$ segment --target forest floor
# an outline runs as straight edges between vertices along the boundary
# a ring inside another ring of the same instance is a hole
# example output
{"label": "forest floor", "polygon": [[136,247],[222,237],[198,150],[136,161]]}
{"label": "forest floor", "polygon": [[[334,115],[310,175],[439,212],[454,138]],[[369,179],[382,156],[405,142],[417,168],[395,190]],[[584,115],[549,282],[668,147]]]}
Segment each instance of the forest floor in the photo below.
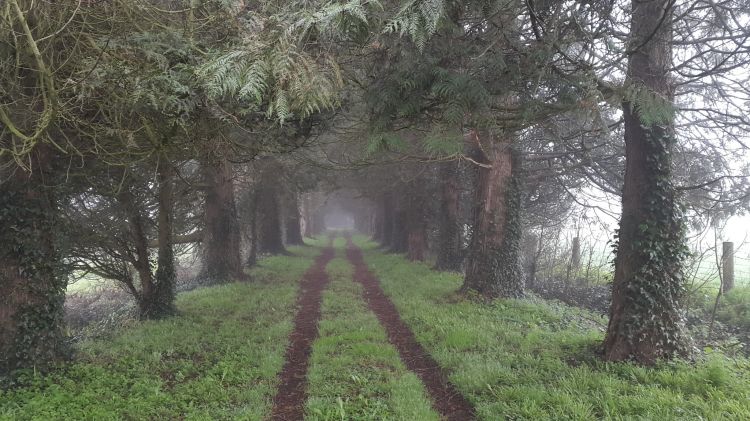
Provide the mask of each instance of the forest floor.
{"label": "forest floor", "polygon": [[203,419],[416,420],[463,419],[750,419],[750,361],[713,352],[691,361],[672,362],[650,368],[601,362],[596,352],[606,321],[594,312],[536,298],[479,302],[456,294],[462,280],[458,274],[433,272],[427,265],[407,262],[402,256],[383,253],[363,237],[319,239],[304,247],[289,248],[293,255],[266,258],[252,272],[254,282],[229,284],[181,293],[178,298],[179,315],[167,320],[124,326],[108,337],[80,342],[76,361],[45,377],[29,373],[16,388],[0,392],[0,419]]}

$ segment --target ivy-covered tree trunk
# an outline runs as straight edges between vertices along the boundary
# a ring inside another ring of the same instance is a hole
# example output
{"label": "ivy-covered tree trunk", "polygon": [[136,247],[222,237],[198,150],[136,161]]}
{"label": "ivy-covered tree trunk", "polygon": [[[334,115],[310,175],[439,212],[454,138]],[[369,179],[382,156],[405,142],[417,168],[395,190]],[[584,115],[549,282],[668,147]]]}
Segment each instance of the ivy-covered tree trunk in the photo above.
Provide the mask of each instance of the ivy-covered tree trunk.
{"label": "ivy-covered tree trunk", "polygon": [[204,219],[205,223],[203,243],[204,248],[202,278],[214,283],[223,283],[233,279],[244,279],[246,276],[242,269],[240,254],[240,234],[235,200],[232,168],[230,163],[224,158],[205,159],[202,165],[205,187],[205,198]]}
{"label": "ivy-covered tree trunk", "polygon": [[438,218],[438,243],[437,258],[434,269],[448,271],[460,271],[462,262],[461,249],[461,238],[459,228],[459,200],[458,171],[458,161],[452,161],[441,164],[439,179],[441,184],[440,209]]}
{"label": "ivy-covered tree trunk", "polygon": [[278,191],[275,185],[276,182],[265,177],[258,188],[258,214],[259,218],[258,235],[258,249],[260,253],[279,254],[284,254],[286,251],[283,242]]}
{"label": "ivy-covered tree trunk", "polygon": [[0,170],[0,260],[0,376],[21,368],[43,368],[66,355],[63,332],[63,306],[67,279],[61,271],[61,260],[56,246],[57,230],[57,207],[52,188],[46,185],[45,180],[50,181],[55,179],[51,172],[52,155],[49,149],[39,145],[30,156],[31,171],[15,168],[13,175]]}
{"label": "ivy-covered tree trunk", "polygon": [[173,180],[171,167],[166,162],[159,164],[158,177],[159,186],[158,203],[158,237],[157,268],[154,279],[155,283],[152,295],[148,297],[142,297],[143,303],[141,307],[148,319],[156,319],[165,317],[176,313],[174,308],[176,274],[174,255],[173,230]]}
{"label": "ivy-covered tree trunk", "polygon": [[480,170],[477,184],[475,218],[473,233],[462,291],[473,291],[488,297],[518,297],[524,294],[524,280],[520,264],[521,210],[520,173],[520,159],[512,144],[488,137],[482,140],[483,151],[480,162],[483,166]]}
{"label": "ivy-covered tree trunk", "polygon": [[629,59],[627,83],[634,93],[623,105],[625,128],[626,166],[613,289],[609,324],[604,344],[605,359],[610,361],[633,360],[647,364],[676,355],[683,348],[681,300],[683,291],[682,280],[682,263],[685,253],[681,215],[672,181],[672,163],[670,157],[675,141],[671,111],[672,90],[668,70],[671,65],[671,7],[673,2],[669,0],[657,0],[648,2],[633,1],[630,46],[634,49]]}
{"label": "ivy-covered tree trunk", "polygon": [[300,245],[304,244],[302,236],[300,219],[300,213],[297,193],[293,191],[290,195],[286,215],[286,236],[287,244],[292,245]]}

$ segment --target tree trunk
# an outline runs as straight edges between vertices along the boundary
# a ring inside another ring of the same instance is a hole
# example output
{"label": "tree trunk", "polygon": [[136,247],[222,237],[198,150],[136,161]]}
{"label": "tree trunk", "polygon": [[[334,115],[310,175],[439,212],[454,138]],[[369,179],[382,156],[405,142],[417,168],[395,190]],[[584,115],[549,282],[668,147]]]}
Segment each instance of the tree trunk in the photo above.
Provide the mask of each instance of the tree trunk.
{"label": "tree trunk", "polygon": [[257,264],[259,239],[258,238],[258,197],[256,193],[251,190],[247,193],[249,197],[245,211],[246,213],[245,223],[247,224],[248,234],[248,256],[244,265],[249,268],[253,267]]}
{"label": "tree trunk", "polygon": [[372,234],[372,240],[380,244],[383,241],[384,207],[382,198],[378,198],[378,199],[374,201],[373,211]]}
{"label": "tree trunk", "polygon": [[518,173],[520,169],[520,160],[511,143],[497,141],[490,137],[483,140],[483,150],[481,163],[488,167],[480,168],[476,196],[475,219],[465,278],[462,291],[474,291],[486,297],[518,297],[523,295],[524,281],[519,259],[520,251],[521,223],[520,182]]}
{"label": "tree trunk", "polygon": [[315,209],[312,216],[312,232],[314,236],[322,235],[326,229],[324,207],[321,206]]}
{"label": "tree trunk", "polygon": [[158,238],[157,269],[155,275],[155,284],[151,296],[142,297],[143,303],[141,307],[143,314],[150,319],[158,319],[174,314],[176,310],[174,306],[176,275],[174,256],[173,227],[172,219],[173,213],[173,183],[172,170],[167,162],[161,162],[158,171],[159,192],[158,199]]}
{"label": "tree trunk", "polygon": [[204,216],[205,224],[203,245],[204,249],[202,276],[208,283],[222,283],[227,282],[231,279],[245,279],[246,275],[242,269],[240,254],[240,234],[236,208],[231,164],[224,158],[218,159],[208,159],[201,163],[206,187]]}
{"label": "tree trunk", "polygon": [[386,248],[390,248],[393,242],[394,221],[395,215],[393,197],[392,193],[389,192],[384,194],[383,203],[383,215],[381,247]]}
{"label": "tree trunk", "polygon": [[139,307],[139,316],[142,320],[150,318],[150,305],[155,295],[155,285],[151,268],[148,237],[146,233],[146,227],[145,218],[143,212],[132,191],[130,186],[125,186],[122,191],[118,194],[117,199],[127,215],[131,243],[134,254],[129,260],[137,272],[140,285],[140,290],[134,290],[136,300]]}
{"label": "tree trunk", "polygon": [[281,226],[279,202],[277,189],[274,183],[279,181],[273,181],[265,177],[260,184],[258,194],[259,227],[258,250],[261,253],[278,254],[285,254],[286,250],[283,243]]}
{"label": "tree trunk", "polygon": [[57,228],[57,209],[53,190],[45,185],[45,180],[55,180],[51,170],[52,157],[49,149],[39,145],[31,155],[31,172],[16,167],[13,175],[0,173],[0,215],[0,302],[0,375],[22,368],[43,369],[66,354],[63,338],[63,304],[65,296],[66,278],[61,271],[61,263],[55,242]]}
{"label": "tree trunk", "polygon": [[605,359],[611,361],[633,360],[647,364],[676,355],[683,347],[681,299],[683,291],[682,280],[682,262],[685,255],[683,240],[683,227],[672,181],[671,151],[675,142],[672,117],[640,114],[643,109],[667,108],[672,104],[660,104],[652,98],[661,98],[666,103],[673,99],[668,70],[671,64],[671,0],[656,0],[648,2],[633,1],[632,8],[630,48],[634,48],[628,63],[627,80],[632,87],[647,94],[637,95],[637,102],[651,97],[652,103],[624,102],[623,107],[625,126],[626,166],[613,289],[609,324],[604,344]]}
{"label": "tree trunk", "polygon": [[425,261],[426,239],[426,234],[423,225],[421,228],[417,227],[410,229],[408,237],[408,245],[407,258],[411,261]]}
{"label": "tree trunk", "polygon": [[303,194],[302,219],[304,227],[304,237],[308,238],[312,238],[314,234],[313,231],[313,225],[312,218],[313,220],[312,198],[312,194]]}
{"label": "tree trunk", "polygon": [[288,245],[303,245],[304,243],[302,236],[300,219],[300,213],[297,193],[292,191],[289,200],[286,217],[286,237]]}
{"label": "tree trunk", "polygon": [[391,239],[389,251],[393,253],[406,253],[408,250],[408,234],[407,220],[408,216],[406,207],[402,196],[398,200],[394,200],[396,209],[393,212],[393,221],[391,227]]}
{"label": "tree trunk", "polygon": [[370,233],[371,229],[371,222],[372,218],[368,211],[360,208],[356,210],[353,214],[354,226],[353,224],[354,231],[362,234],[366,234]]}
{"label": "tree trunk", "polygon": [[460,271],[462,262],[461,249],[461,240],[459,228],[459,198],[458,175],[458,161],[452,161],[441,164],[440,172],[440,181],[442,185],[440,203],[440,209],[438,227],[438,249],[435,269],[447,271]]}
{"label": "tree trunk", "polygon": [[427,243],[426,198],[427,194],[424,187],[427,183],[424,177],[419,177],[408,184],[405,190],[406,210],[407,248],[406,254],[408,259],[412,261],[424,261],[427,247]]}
{"label": "tree trunk", "polygon": [[721,288],[721,293],[725,294],[734,288],[735,281],[734,258],[734,242],[723,242],[722,248],[721,267],[722,265]]}

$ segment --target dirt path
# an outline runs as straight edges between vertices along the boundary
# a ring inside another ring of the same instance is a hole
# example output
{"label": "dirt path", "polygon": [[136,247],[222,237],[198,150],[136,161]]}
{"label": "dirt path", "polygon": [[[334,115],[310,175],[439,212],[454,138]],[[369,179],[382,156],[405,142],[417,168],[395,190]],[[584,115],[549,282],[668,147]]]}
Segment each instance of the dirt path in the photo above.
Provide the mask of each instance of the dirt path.
{"label": "dirt path", "polygon": [[386,331],[389,340],[397,349],[404,364],[421,379],[430,395],[434,408],[445,418],[449,420],[473,420],[475,411],[473,407],[456,389],[446,378],[437,362],[425,351],[417,341],[413,333],[400,317],[398,311],[393,303],[385,294],[380,285],[378,280],[368,268],[363,258],[361,250],[352,243],[351,237],[347,235],[347,258],[355,268],[354,279],[362,284],[364,288],[364,296],[370,309],[374,312]]}
{"label": "dirt path", "polygon": [[273,401],[273,408],[270,416],[270,420],[302,420],[304,416],[304,409],[306,398],[306,376],[313,343],[318,335],[318,325],[321,314],[321,307],[322,293],[330,279],[325,271],[326,266],[335,254],[332,244],[334,237],[330,237],[329,244],[302,278],[299,293],[296,304],[297,310],[294,321],[294,327],[289,338],[290,343],[285,354],[285,363],[279,375],[279,385]]}

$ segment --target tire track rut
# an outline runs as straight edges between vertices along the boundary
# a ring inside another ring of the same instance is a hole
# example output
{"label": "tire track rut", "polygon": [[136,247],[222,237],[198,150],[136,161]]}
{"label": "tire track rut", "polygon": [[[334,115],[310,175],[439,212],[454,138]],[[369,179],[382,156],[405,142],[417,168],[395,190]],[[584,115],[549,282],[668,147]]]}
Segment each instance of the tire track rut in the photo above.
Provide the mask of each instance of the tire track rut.
{"label": "tire track rut", "polygon": [[450,383],[439,365],[424,349],[417,341],[412,331],[402,320],[396,307],[383,291],[378,280],[365,263],[361,250],[352,242],[351,237],[347,235],[347,258],[354,267],[354,279],[362,284],[364,297],[369,306],[385,329],[389,340],[396,348],[404,364],[421,379],[431,397],[433,406],[445,419],[453,421],[471,420],[475,419],[475,410],[472,404],[458,392],[454,385]]}
{"label": "tire track rut", "polygon": [[307,374],[313,343],[318,336],[318,327],[321,316],[322,293],[330,280],[325,270],[327,265],[336,255],[332,245],[334,237],[330,236],[328,245],[316,259],[314,263],[303,276],[300,285],[296,305],[297,310],[294,320],[294,326],[289,338],[289,345],[285,354],[285,361],[282,371],[278,374],[279,382],[277,392],[273,399],[273,406],[269,420],[302,420],[304,416],[304,408],[306,400]]}

